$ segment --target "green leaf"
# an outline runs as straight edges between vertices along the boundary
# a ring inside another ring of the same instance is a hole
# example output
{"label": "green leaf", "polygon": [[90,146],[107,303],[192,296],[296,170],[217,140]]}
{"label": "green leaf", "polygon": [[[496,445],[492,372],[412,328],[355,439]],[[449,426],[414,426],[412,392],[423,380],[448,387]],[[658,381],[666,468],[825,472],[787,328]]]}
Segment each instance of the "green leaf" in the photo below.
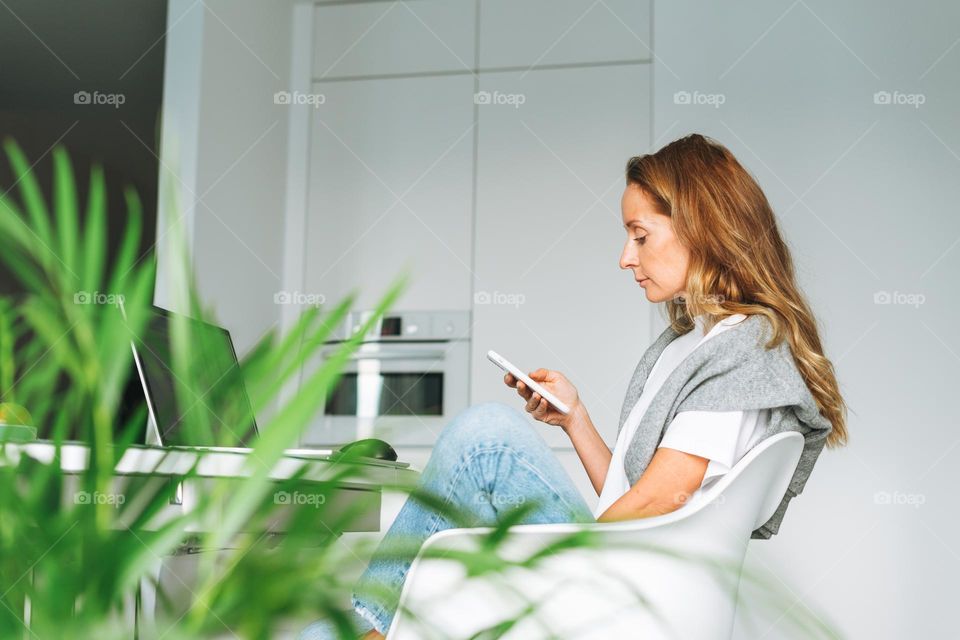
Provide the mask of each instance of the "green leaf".
{"label": "green leaf", "polygon": [[23,205],[27,212],[30,223],[30,229],[35,238],[46,250],[40,257],[44,268],[48,270],[55,268],[47,258],[52,255],[54,243],[51,232],[50,219],[46,203],[41,193],[39,184],[21,148],[12,139],[8,138],[4,141],[4,146],[14,172],[15,181],[23,200]]}
{"label": "green leaf", "polygon": [[139,197],[132,188],[127,187],[124,192],[127,209],[127,225],[118,255],[113,266],[113,275],[110,279],[108,286],[108,292],[115,294],[121,294],[124,290],[124,283],[137,260],[141,237],[142,221],[142,208]]}
{"label": "green leaf", "polygon": [[102,168],[98,165],[94,165],[91,169],[86,212],[86,222],[84,230],[82,279],[81,287],[87,290],[96,290],[101,289],[104,266],[104,257],[106,253],[106,192],[105,180]]}
{"label": "green leaf", "polygon": [[8,300],[2,299],[0,303],[0,402],[14,402],[14,382],[15,378],[14,343],[15,339],[13,321],[14,310]]}
{"label": "green leaf", "polygon": [[58,247],[61,259],[68,272],[74,276],[75,287],[79,288],[81,283],[76,273],[79,269],[77,261],[77,247],[79,235],[78,224],[79,216],[74,176],[67,152],[59,146],[53,150],[54,168],[54,210],[57,229]]}

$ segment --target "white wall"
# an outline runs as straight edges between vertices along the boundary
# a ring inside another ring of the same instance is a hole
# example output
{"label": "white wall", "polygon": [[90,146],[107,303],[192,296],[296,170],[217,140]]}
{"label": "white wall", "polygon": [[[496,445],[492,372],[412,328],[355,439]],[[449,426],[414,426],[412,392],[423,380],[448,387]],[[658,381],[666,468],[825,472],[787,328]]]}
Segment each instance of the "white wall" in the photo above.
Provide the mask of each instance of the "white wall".
{"label": "white wall", "polygon": [[[960,90],[959,6],[942,0],[908,7],[899,2],[752,1],[731,6],[682,1],[657,3],[653,15],[653,131],[564,148],[585,131],[565,131],[552,118],[592,122],[622,111],[625,87],[597,88],[539,113],[534,102],[512,122],[505,112],[479,115],[502,138],[489,148],[479,138],[477,181],[523,191],[511,201],[531,204],[529,188],[573,194],[586,184],[598,195],[605,187],[599,177],[621,171],[625,155],[642,152],[694,130],[713,136],[728,145],[757,178],[773,204],[796,262],[800,281],[821,323],[822,337],[851,408],[849,448],[824,452],[802,496],[794,500],[777,538],[752,543],[747,565],[794,592],[783,611],[822,610],[850,637],[943,636],[960,559],[960,523],[950,489],[960,441],[946,402],[956,381],[960,218],[952,215],[959,192],[960,132],[955,126]],[[287,204],[288,111],[272,103],[273,92],[303,83],[290,77],[291,2],[211,1],[205,11],[184,0],[171,1],[172,29],[167,43],[189,48],[168,53],[168,65],[180,65],[179,85],[168,81],[165,118],[181,118],[183,181],[199,198],[194,229],[202,289],[243,349],[279,318],[271,296],[281,288],[285,251],[281,213]],[[616,415],[631,367],[665,322],[615,270],[620,238],[603,226],[562,225],[547,206],[517,213],[531,216],[514,232],[505,229],[507,247],[523,234],[534,235],[546,259],[513,283],[493,258],[478,257],[474,289],[528,294],[525,310],[486,309],[484,341],[501,344],[525,366],[552,365],[578,378],[581,365],[613,371],[612,383],[578,379],[596,412]],[[415,48],[440,74],[474,65],[557,65],[649,55],[640,42],[652,40],[641,28],[622,41],[596,35],[619,27],[615,16],[647,9],[632,3],[597,4],[567,33],[579,16],[533,3],[482,2],[482,20],[491,25],[508,6],[517,8],[492,46],[481,33],[480,49],[441,46],[410,14],[396,13],[402,29],[420,28]],[[591,314],[572,331],[563,330],[564,309],[551,313],[537,282],[543,275],[551,292],[565,280],[582,291]],[[874,293],[883,291],[925,295],[923,305],[874,304]],[[877,91],[924,95],[923,106],[874,104]],[[723,95],[721,107],[673,102],[677,91]],[[508,133],[525,119],[558,156]],[[594,211],[598,224],[615,225],[616,189]],[[441,3],[424,1],[455,33],[471,34]],[[477,377],[472,400],[510,399]],[[496,227],[476,221],[481,249],[496,240]],[[546,70],[528,73],[530,97],[541,95]],[[348,72],[371,52],[359,45],[343,60]],[[575,453],[557,449],[572,475],[578,471]],[[788,637],[783,616],[764,637]],[[635,310],[637,343],[623,348],[632,317]],[[593,290],[577,278],[578,264],[593,283],[609,287]],[[495,210],[498,200],[479,198],[476,211]],[[610,446],[615,429],[607,419],[599,421]],[[401,453],[421,467],[426,451]],[[760,637],[770,624],[753,633],[740,628],[738,637]],[[891,493],[894,504],[878,504],[877,492]],[[530,325],[519,335],[511,313]],[[648,81],[625,73],[628,86]],[[576,165],[594,158],[610,167]],[[475,376],[496,374],[475,363]],[[575,478],[591,501],[584,474]],[[391,4],[377,1],[368,8],[381,12]],[[288,241],[304,237],[288,229]]]}
{"label": "white wall", "polygon": [[[618,261],[624,237],[618,202],[624,186],[623,172],[627,158],[649,148],[650,64],[625,65],[484,73],[479,84],[483,91],[522,95],[526,101],[518,107],[488,104],[479,109],[480,142],[478,152],[475,293],[471,401],[496,400],[523,410],[523,400],[502,383],[502,373],[486,360],[485,353],[492,348],[528,371],[541,367],[560,371],[574,383],[598,430],[611,448],[615,443],[621,404],[632,371],[647,345],[649,326],[648,306],[632,275],[619,269]],[[561,429],[533,422],[557,454],[592,509],[598,498],[572,445]]]}
{"label": "white wall", "polygon": [[[170,0],[165,74],[163,168],[177,177],[162,177],[176,188],[177,211],[184,214],[187,233],[191,236],[198,282],[205,303],[213,307],[221,323],[231,330],[238,352],[243,352],[279,321],[279,311],[272,298],[281,288],[289,106],[274,104],[274,93],[288,88],[291,62],[292,0],[261,2],[254,0],[213,0],[200,4],[179,0]],[[159,279],[157,303],[170,304],[172,294],[164,289],[165,278]],[[168,220],[160,224],[161,235]]]}
{"label": "white wall", "polygon": [[[897,2],[755,1],[740,3],[661,2],[655,9],[655,134],[669,140],[695,130],[723,141],[758,179],[772,203],[797,264],[800,282],[818,316],[826,352],[837,368],[842,391],[851,407],[849,448],[824,452],[802,495],[793,501],[777,538],[752,543],[747,565],[794,592],[783,611],[798,612],[810,607],[826,614],[851,638],[945,637],[957,590],[953,579],[960,567],[960,524],[953,487],[960,440],[948,399],[955,391],[960,354],[958,284],[960,220],[955,213],[960,190],[960,131],[955,124],[960,95],[959,5],[945,0],[907,5]],[[922,107],[873,103],[877,91],[925,95]],[[883,291],[925,295],[924,304],[874,304],[874,293]],[[677,91],[723,94],[722,106],[675,103]],[[752,633],[741,627],[738,637],[790,638],[783,617],[771,630],[769,622]],[[889,492],[892,504],[883,504],[876,492]]]}
{"label": "white wall", "polygon": [[[293,307],[272,304],[276,291],[315,292],[334,302],[356,287],[359,307],[371,307],[402,264],[413,264],[413,280],[397,309],[474,309],[471,402],[498,400],[521,406],[482,354],[496,347],[525,367],[547,366],[566,372],[578,385],[604,437],[613,445],[623,390],[651,331],[644,296],[616,265],[622,243],[618,204],[625,158],[650,148],[650,4],[619,0],[604,6],[585,0],[557,7],[543,0],[522,3],[418,0],[405,7],[384,2],[338,4],[223,2],[200,5],[174,0],[170,11],[164,153],[191,238],[201,291],[243,352],[267,329],[292,322]],[[573,449],[562,434],[538,424],[591,504],[597,499]],[[311,92],[325,101],[317,108],[273,104],[273,94],[280,90]],[[521,94],[521,106],[474,104],[475,91]],[[501,294],[523,297],[521,307],[496,303]],[[600,335],[638,336],[607,346]],[[400,452],[414,459],[425,452],[413,449]],[[169,306],[169,294],[161,290],[158,301]]]}
{"label": "white wall", "polygon": [[[176,294],[167,288],[172,257],[164,249],[175,216],[189,239],[202,300],[215,311],[219,322],[231,331],[237,350],[242,354],[268,330],[279,325],[281,308],[274,304],[274,293],[280,290],[283,270],[284,214],[286,195],[289,106],[274,104],[274,93],[288,88],[291,64],[292,0],[205,0],[204,4],[186,0],[170,0],[166,40],[164,96],[162,120],[160,215],[158,225],[158,270],[156,304],[177,310]],[[194,571],[197,556],[164,559],[163,589],[173,597],[189,598],[184,589]]]}
{"label": "white wall", "polygon": [[[628,0],[556,2],[548,1],[415,0],[403,5],[386,2],[350,2],[316,6],[313,37],[313,92],[325,100],[309,115],[308,192],[303,233],[293,234],[309,246],[302,261],[302,289],[335,300],[358,287],[358,307],[370,309],[403,264],[413,266],[413,281],[397,305],[398,310],[473,309],[469,402],[501,401],[522,409],[522,401],[502,383],[502,376],[483,354],[494,348],[525,368],[550,367],[566,373],[577,385],[603,435],[613,446],[625,386],[647,342],[651,319],[641,291],[617,264],[623,241],[619,209],[626,158],[649,149],[651,125],[650,3]],[[591,507],[598,498],[570,442],[559,429],[536,423]],[[399,447],[403,459],[426,460],[430,448]],[[475,100],[475,94],[491,96],[491,103]]]}

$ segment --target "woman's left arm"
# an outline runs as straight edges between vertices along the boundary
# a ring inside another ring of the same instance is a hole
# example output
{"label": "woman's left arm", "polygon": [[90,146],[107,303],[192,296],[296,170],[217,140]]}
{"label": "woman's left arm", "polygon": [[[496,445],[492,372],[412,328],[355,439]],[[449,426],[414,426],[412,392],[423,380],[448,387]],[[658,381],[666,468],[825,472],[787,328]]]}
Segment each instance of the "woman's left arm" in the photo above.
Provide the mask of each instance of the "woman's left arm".
{"label": "woman's left arm", "polygon": [[656,451],[649,464],[640,478],[630,489],[597,518],[597,522],[628,520],[665,514],[675,510],[684,505],[692,493],[701,486],[710,459],[661,446]]}

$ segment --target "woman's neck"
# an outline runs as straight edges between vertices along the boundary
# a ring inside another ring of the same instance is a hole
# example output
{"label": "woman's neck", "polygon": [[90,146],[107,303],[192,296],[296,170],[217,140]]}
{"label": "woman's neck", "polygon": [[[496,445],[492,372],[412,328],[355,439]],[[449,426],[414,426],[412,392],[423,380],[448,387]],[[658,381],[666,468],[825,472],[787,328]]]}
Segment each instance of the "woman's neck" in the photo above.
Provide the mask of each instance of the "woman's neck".
{"label": "woman's neck", "polygon": [[700,335],[706,336],[718,322],[706,313],[702,313],[694,317],[694,327],[698,330]]}

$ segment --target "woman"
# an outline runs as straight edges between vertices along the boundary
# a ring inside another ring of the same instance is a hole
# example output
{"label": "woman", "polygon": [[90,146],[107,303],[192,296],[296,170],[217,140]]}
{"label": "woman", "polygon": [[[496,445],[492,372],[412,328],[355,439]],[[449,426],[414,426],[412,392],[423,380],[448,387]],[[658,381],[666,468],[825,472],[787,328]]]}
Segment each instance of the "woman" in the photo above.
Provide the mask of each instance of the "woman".
{"label": "woman", "polygon": [[[824,444],[834,448],[846,444],[845,408],[831,363],[823,354],[815,320],[795,281],[791,255],[780,235],[772,209],[757,183],[724,146],[697,133],[674,141],[657,152],[628,160],[621,209],[627,237],[620,259],[620,268],[629,269],[651,303],[665,303],[671,324],[645,352],[629,385],[614,451],[603,442],[575,388],[560,372],[540,369],[529,374],[572,408],[568,415],[561,414],[509,373],[503,379],[526,401],[525,410],[537,420],[561,428],[569,436],[600,500],[593,514],[541,436],[519,412],[498,403],[479,404],[460,413],[442,432],[420,478],[421,488],[440,497],[445,506],[470,514],[474,526],[495,525],[510,506],[529,500],[535,507],[521,519],[523,523],[616,521],[660,515],[678,509],[727,472],[756,443],[785,429],[803,432],[806,446],[778,512],[751,536],[765,539],[776,533],[788,501],[799,494]],[[404,580],[418,545],[435,532],[456,525],[435,511],[409,498],[378,548],[353,594],[357,628],[368,638],[382,638],[392,622]],[[303,638],[335,638],[329,623],[319,622],[306,629]],[[406,556],[386,552],[399,539],[413,541]]]}

